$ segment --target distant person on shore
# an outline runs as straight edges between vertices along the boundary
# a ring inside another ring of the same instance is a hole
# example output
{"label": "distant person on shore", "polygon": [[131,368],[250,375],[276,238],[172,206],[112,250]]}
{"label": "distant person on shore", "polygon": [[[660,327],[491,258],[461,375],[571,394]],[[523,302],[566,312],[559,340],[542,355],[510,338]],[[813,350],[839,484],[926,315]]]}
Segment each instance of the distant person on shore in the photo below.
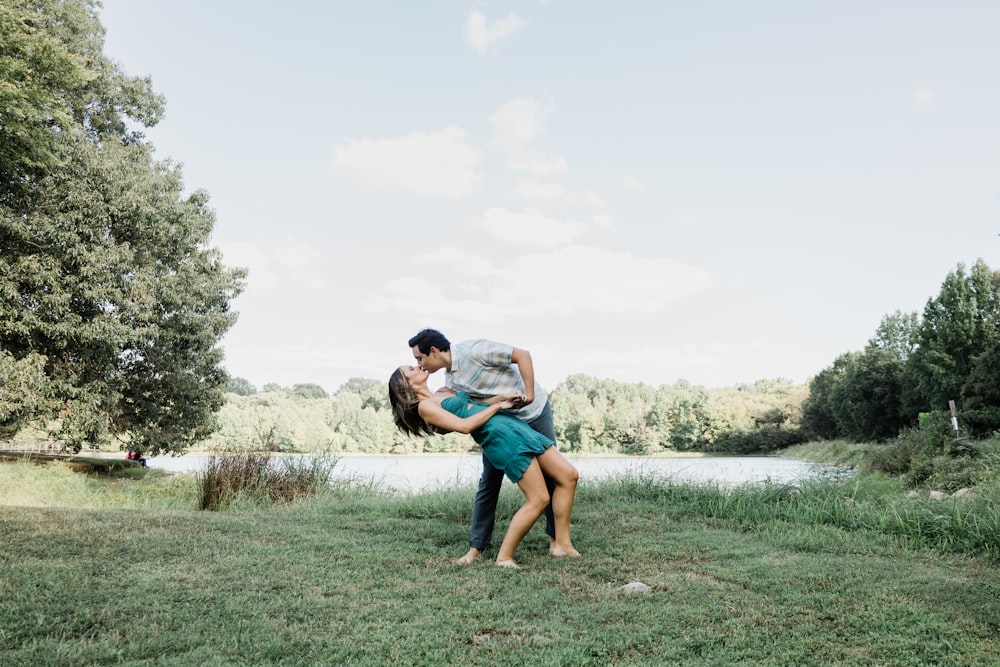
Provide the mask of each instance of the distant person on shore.
{"label": "distant person on shore", "polygon": [[[501,412],[512,408],[525,397],[519,392],[504,393],[478,401],[463,392],[454,392],[447,388],[432,393],[427,386],[428,370],[415,366],[401,366],[389,378],[389,397],[395,423],[400,430],[411,435],[451,432],[469,433],[480,444],[491,467],[518,484],[525,497],[525,503],[513,516],[497,554],[497,565],[516,569],[514,551],[546,507],[551,507],[555,525],[555,539],[550,545],[550,554],[559,557],[579,556],[570,539],[570,520],[579,473],[554,446],[554,441],[535,431],[519,420]],[[550,495],[544,474],[554,482],[554,488]]]}
{"label": "distant person on shore", "polygon": [[[509,413],[555,443],[556,437],[553,416],[547,393],[534,379],[533,361],[529,351],[510,345],[483,339],[468,340],[453,345],[440,331],[425,328],[410,339],[408,344],[418,365],[430,375],[445,368],[445,386],[455,392],[463,392],[477,399],[520,391],[523,397],[515,401]],[[474,502],[468,552],[456,562],[463,564],[473,563],[491,545],[497,503],[503,480],[503,472],[492,465],[484,450],[483,468]],[[553,550],[557,536],[552,508],[545,507],[546,532],[550,539],[550,552],[556,555]],[[554,482],[546,477],[546,486],[551,496],[554,491]]]}
{"label": "distant person on shore", "polygon": [[126,456],[127,460],[135,461],[139,463],[141,467],[147,467],[147,459],[137,452],[133,450],[129,450]]}

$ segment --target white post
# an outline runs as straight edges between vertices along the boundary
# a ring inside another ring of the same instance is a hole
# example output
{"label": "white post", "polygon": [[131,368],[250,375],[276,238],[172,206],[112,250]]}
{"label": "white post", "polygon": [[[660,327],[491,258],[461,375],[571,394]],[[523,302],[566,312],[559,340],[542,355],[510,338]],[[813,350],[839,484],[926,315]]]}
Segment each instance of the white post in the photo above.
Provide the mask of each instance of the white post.
{"label": "white post", "polygon": [[956,404],[954,400],[949,400],[949,406],[951,414],[951,421],[953,428],[958,436],[959,431],[959,427],[957,419],[957,413]]}

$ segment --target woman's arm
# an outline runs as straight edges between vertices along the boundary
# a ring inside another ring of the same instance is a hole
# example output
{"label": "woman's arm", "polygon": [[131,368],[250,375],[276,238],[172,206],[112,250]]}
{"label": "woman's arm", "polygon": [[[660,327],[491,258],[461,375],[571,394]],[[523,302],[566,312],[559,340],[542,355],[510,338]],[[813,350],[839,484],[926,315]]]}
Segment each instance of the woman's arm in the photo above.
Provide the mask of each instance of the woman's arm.
{"label": "woman's arm", "polygon": [[418,406],[418,412],[425,422],[444,430],[468,434],[483,426],[489,419],[502,409],[508,409],[514,404],[509,400],[497,401],[485,409],[473,415],[463,418],[453,414],[444,409],[438,401],[426,399],[421,401]]}

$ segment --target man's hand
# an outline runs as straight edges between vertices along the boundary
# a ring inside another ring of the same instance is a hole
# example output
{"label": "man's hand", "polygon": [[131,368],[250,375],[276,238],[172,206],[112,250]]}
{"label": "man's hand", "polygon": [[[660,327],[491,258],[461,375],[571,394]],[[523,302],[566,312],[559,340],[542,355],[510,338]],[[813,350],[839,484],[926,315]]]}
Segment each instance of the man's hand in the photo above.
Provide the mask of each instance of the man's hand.
{"label": "man's hand", "polygon": [[519,391],[515,391],[497,396],[501,405],[502,409],[509,410],[515,410],[525,405],[523,392]]}
{"label": "man's hand", "polygon": [[519,409],[529,404],[533,401],[533,397],[530,398],[524,394],[520,392],[515,392],[516,396],[512,397],[511,400],[513,407],[512,409]]}
{"label": "man's hand", "polygon": [[511,356],[512,363],[517,364],[520,373],[525,387],[525,392],[520,404],[516,405],[516,408],[523,407],[533,402],[535,385],[534,380],[533,362],[530,353],[526,350],[514,346]]}

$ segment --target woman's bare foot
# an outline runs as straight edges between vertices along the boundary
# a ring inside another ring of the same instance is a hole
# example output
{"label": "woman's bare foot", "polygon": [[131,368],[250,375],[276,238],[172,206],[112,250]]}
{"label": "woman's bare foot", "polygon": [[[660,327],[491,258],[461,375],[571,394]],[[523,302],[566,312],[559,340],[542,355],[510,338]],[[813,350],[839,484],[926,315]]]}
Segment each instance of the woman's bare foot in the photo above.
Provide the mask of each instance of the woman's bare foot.
{"label": "woman's bare foot", "polygon": [[554,557],[580,557],[581,555],[576,549],[571,546],[565,547],[555,544],[550,547],[550,554]]}
{"label": "woman's bare foot", "polygon": [[463,565],[472,563],[479,558],[482,552],[478,549],[473,547],[463,556],[455,561],[455,564],[459,564]]}
{"label": "woman's bare foot", "polygon": [[520,569],[518,565],[512,560],[497,560],[496,564],[500,567],[511,569]]}

